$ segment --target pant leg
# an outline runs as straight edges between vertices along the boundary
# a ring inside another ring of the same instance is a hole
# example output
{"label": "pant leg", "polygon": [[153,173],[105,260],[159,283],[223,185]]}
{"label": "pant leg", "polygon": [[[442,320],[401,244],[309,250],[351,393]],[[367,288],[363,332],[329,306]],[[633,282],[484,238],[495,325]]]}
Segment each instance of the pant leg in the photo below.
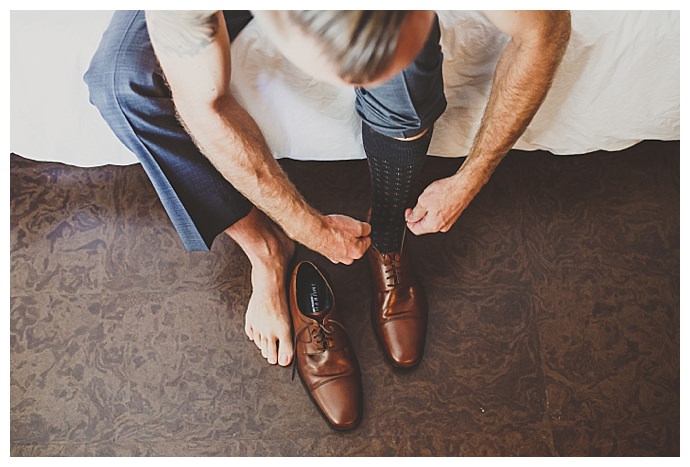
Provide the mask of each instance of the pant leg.
{"label": "pant leg", "polygon": [[[443,59],[440,44],[440,29],[437,17],[429,36],[422,50],[411,65],[396,76],[382,85],[369,89],[356,89],[356,108],[362,119],[362,139],[370,170],[372,205],[370,221],[372,228],[371,235],[373,247],[382,252],[401,251],[405,229],[404,211],[408,207],[412,207],[419,188],[419,179],[431,139],[433,124],[446,108],[441,69]],[[428,130],[424,136],[411,141],[399,141],[394,138],[405,138],[418,135],[424,130]]]}
{"label": "pant leg", "polygon": [[418,135],[423,130],[431,127],[446,109],[447,104],[444,92],[442,72],[443,55],[440,44],[440,28],[438,17],[436,17],[427,41],[413,63],[396,76],[381,85],[368,89],[356,88],[356,109],[365,124],[377,132],[393,138],[406,138]]}
{"label": "pant leg", "polygon": [[150,42],[143,11],[118,11],[114,15],[84,77],[90,91],[90,100],[97,108],[115,134],[139,159],[187,250],[208,250],[217,235],[248,214],[252,207],[248,200],[229,184],[198,149],[177,119],[173,101]]}

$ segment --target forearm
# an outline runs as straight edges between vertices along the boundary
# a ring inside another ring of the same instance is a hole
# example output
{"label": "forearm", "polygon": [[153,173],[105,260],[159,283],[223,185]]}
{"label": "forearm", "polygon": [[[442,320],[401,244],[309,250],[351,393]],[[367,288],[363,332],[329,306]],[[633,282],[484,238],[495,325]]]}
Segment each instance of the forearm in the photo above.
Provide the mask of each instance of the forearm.
{"label": "forearm", "polygon": [[489,98],[479,127],[467,158],[460,170],[478,181],[478,189],[486,183],[497,166],[522,135],[545,99],[558,66],[566,49],[570,30],[570,16],[565,12],[551,12],[554,18],[539,31],[525,37],[513,37],[504,50],[498,62]]}
{"label": "forearm", "polygon": [[322,216],[305,201],[273,157],[261,132],[254,120],[235,100],[232,95],[228,94],[215,101],[213,105],[205,107],[192,103],[179,102],[178,107],[190,134],[194,135],[196,143],[204,154],[227,180],[259,209],[270,217],[283,228],[288,236],[302,243],[311,235],[324,227]]}
{"label": "forearm", "polygon": [[485,13],[497,27],[511,36],[511,40],[504,50],[498,62],[489,98],[480,126],[468,155],[458,172],[451,176],[431,183],[420,196],[415,207],[406,211],[406,220],[409,229],[417,235],[434,232],[445,232],[449,230],[472,200],[487,182],[497,166],[523,133],[541,105],[550,87],[554,75],[566,48],[570,32],[570,16],[568,12],[522,11],[494,12]]}

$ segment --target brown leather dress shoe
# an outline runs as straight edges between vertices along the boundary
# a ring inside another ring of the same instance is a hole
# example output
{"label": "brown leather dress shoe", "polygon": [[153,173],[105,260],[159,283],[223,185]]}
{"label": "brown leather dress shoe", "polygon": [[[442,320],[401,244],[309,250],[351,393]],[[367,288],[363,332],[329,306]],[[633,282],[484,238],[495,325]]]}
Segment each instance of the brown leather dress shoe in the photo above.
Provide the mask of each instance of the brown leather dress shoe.
{"label": "brown leather dress shoe", "polygon": [[415,276],[407,254],[403,251],[382,253],[372,246],[367,253],[371,267],[373,283],[372,320],[375,331],[388,357],[395,367],[412,367],[420,362],[424,351],[427,323],[427,304],[423,290]]}
{"label": "brown leather dress shoe", "polygon": [[338,319],[338,312],[331,287],[325,277],[312,262],[302,261],[293,269],[290,284],[289,303],[293,326],[295,345],[295,355],[293,365],[293,378],[295,368],[309,395],[331,427],[337,430],[347,430],[355,428],[360,423],[362,412],[362,389],[360,369],[346,330]]}

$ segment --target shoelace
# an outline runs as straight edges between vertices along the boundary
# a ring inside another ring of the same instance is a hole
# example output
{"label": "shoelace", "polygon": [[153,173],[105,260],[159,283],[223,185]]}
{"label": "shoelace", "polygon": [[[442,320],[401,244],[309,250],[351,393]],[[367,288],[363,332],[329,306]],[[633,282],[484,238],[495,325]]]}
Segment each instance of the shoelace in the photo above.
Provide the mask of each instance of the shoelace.
{"label": "shoelace", "polygon": [[383,253],[384,263],[386,263],[386,258],[390,259],[390,262],[387,266],[384,272],[386,276],[386,285],[388,288],[392,288],[400,284],[400,253]]}
{"label": "shoelace", "polygon": [[[327,351],[331,345],[333,330],[328,328],[321,323],[316,322],[316,325],[312,323],[305,324],[300,330],[295,333],[293,344],[293,348],[296,349],[297,341],[299,337],[305,330],[309,329],[313,340],[322,347],[322,352]],[[296,369],[297,355],[293,358],[291,379],[294,380],[294,377]],[[345,332],[345,327],[337,321],[330,319],[328,323],[333,323],[341,327]]]}

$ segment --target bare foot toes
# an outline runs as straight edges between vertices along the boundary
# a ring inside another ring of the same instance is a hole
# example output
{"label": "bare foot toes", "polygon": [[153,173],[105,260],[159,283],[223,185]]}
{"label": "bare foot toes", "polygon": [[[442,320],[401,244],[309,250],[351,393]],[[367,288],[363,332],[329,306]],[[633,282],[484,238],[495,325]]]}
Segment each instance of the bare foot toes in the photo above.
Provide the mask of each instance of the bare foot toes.
{"label": "bare foot toes", "polygon": [[291,323],[285,290],[285,278],[288,265],[294,251],[294,244],[290,241],[281,251],[279,255],[274,256],[270,262],[256,261],[252,263],[252,295],[249,302],[245,320],[245,331],[247,335],[255,344],[269,364],[289,365],[293,357],[293,349]]}
{"label": "bare foot toes", "polygon": [[257,209],[252,209],[249,214],[224,231],[236,241],[247,255],[252,266],[251,278],[252,292],[245,317],[245,333],[261,352],[262,356],[271,364],[289,365],[293,358],[293,350],[291,322],[287,301],[285,285],[287,270],[295,250],[295,243],[263,213]]}

